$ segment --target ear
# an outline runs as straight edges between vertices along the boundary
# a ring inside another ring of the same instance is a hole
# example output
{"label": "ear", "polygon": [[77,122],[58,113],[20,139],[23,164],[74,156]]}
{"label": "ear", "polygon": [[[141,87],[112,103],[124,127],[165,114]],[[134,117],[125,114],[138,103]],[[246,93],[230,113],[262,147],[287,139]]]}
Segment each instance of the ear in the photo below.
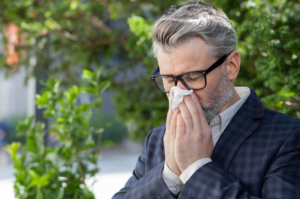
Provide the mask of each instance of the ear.
{"label": "ear", "polygon": [[231,81],[233,82],[237,77],[240,69],[240,65],[241,59],[240,54],[236,51],[234,51],[228,56],[226,64],[226,68],[227,78]]}

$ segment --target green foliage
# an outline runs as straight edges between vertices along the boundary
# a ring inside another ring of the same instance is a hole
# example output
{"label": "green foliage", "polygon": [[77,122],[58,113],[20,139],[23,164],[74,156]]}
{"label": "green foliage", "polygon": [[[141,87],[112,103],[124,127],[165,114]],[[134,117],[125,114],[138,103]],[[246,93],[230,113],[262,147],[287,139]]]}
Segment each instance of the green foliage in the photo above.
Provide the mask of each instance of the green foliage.
{"label": "green foliage", "polygon": [[[238,50],[242,56],[242,66],[238,83],[240,85],[246,85],[254,88],[262,98],[263,102],[266,107],[294,116],[299,117],[300,97],[299,93],[300,87],[300,71],[299,67],[300,61],[300,41],[298,37],[300,33],[300,2],[295,0],[291,1],[283,0],[276,1],[266,0],[245,1],[237,0],[235,3],[231,2],[215,0],[213,2],[222,7],[225,13],[229,14],[230,18],[233,22],[237,31],[239,43]],[[231,7],[233,4],[235,7]]]}
{"label": "green foliage", "polygon": [[[115,85],[114,88],[118,91],[114,101],[117,105],[118,116],[124,121],[128,128],[131,138],[136,139],[141,139],[143,140],[149,131],[151,129],[165,123],[168,106],[168,101],[166,95],[158,90],[149,77],[157,67],[157,61],[153,56],[151,49],[152,44],[150,36],[151,28],[158,16],[162,15],[165,10],[171,5],[182,3],[184,1],[172,1],[169,0],[165,1],[150,1],[139,4],[141,12],[136,11],[134,15],[128,15],[127,22],[129,26],[131,33],[128,37],[127,41],[124,46],[126,50],[129,61],[130,62],[129,67],[133,68],[139,64],[142,64],[145,70],[137,78],[124,82],[121,86]],[[123,96],[126,96],[125,101]],[[148,10],[144,12],[143,10]]]}
{"label": "green foliage", "polygon": [[[14,186],[16,199],[45,199],[62,198],[94,199],[94,195],[85,184],[87,178],[93,178],[98,171],[97,162],[102,144],[100,141],[97,145],[93,139],[95,132],[98,136],[98,139],[101,139],[102,128],[97,128],[89,122],[93,108],[100,108],[101,104],[101,100],[100,95],[110,83],[108,82],[103,83],[99,80],[101,69],[95,74],[87,70],[83,72],[82,79],[88,82],[84,85],[79,87],[74,85],[67,91],[60,90],[60,81],[54,78],[51,78],[45,83],[45,87],[40,95],[36,95],[36,104],[41,108],[45,108],[44,117],[53,119],[53,123],[50,129],[50,134],[57,139],[58,144],[52,148],[44,146],[45,124],[38,122],[34,122],[34,117],[30,117],[20,123],[17,128],[19,136],[26,136],[26,144],[22,147],[20,143],[15,142],[5,148],[10,153],[14,163],[16,181]],[[78,98],[80,93],[88,92],[94,99],[91,104],[78,104]]]}
{"label": "green foliage", "polygon": [[[112,31],[104,22],[107,18],[106,13],[107,5],[105,1],[96,1],[92,0],[84,1],[75,0],[67,1],[55,0],[57,1],[41,0],[37,1],[31,0],[1,0],[0,5],[0,29],[4,29],[8,24],[12,23],[19,27],[20,44],[16,46],[16,50],[21,54],[19,64],[27,68],[27,77],[34,76],[37,69],[46,68],[48,73],[55,75],[64,76],[61,83],[71,85],[78,82],[78,75],[77,71],[84,69],[95,69],[95,66],[99,66],[99,52],[110,56],[112,49],[112,44],[122,42],[125,36],[122,31]],[[11,66],[6,65],[3,55],[0,55],[1,66],[6,68],[8,73],[11,70]],[[32,62],[32,57],[36,58],[36,63]],[[48,52],[50,49],[50,56]]]}
{"label": "green foliage", "polygon": [[[144,139],[146,134],[151,128],[165,123],[168,105],[165,95],[155,88],[149,77],[158,65],[151,52],[151,40],[149,34],[153,24],[171,5],[180,4],[184,1],[176,0],[148,0],[144,1],[138,0],[112,1],[105,0],[95,1],[81,1],[77,0],[63,1],[49,1],[17,0],[13,1],[1,0],[0,6],[0,25],[1,29],[11,21],[20,27],[23,33],[27,33],[27,45],[16,48],[21,52],[26,51],[26,59],[22,59],[22,64],[28,68],[28,77],[39,67],[47,67],[50,73],[64,75],[63,83],[77,83],[76,70],[80,68],[97,68],[100,64],[105,66],[105,79],[113,80],[110,88],[117,93],[114,99],[118,116],[128,126],[131,137],[135,139]],[[293,0],[229,0],[211,0],[209,1],[222,8],[231,20],[237,32],[238,38],[238,50],[242,57],[241,71],[235,84],[254,88],[263,101],[266,107],[300,118],[300,99],[299,92],[300,78],[300,71],[298,66],[300,62],[300,41],[298,37],[300,33],[300,6],[299,1]],[[46,32],[50,34],[49,43],[52,55],[46,59],[47,45],[46,37],[39,38],[41,34]],[[117,54],[123,61],[110,65],[108,61]],[[32,67],[29,62],[30,55],[37,57],[37,63]],[[122,71],[121,80],[115,77]],[[136,70],[142,71],[137,75],[132,72]],[[135,77],[124,76],[130,74]],[[49,61],[49,67],[45,61]],[[142,65],[143,71],[139,70]]]}
{"label": "green foliage", "polygon": [[26,140],[26,138],[25,137],[21,137],[17,136],[17,132],[16,128],[19,122],[24,120],[26,117],[25,113],[24,115],[15,116],[11,117],[4,118],[3,121],[3,122],[7,124],[9,128],[9,132],[6,134],[5,139],[6,143],[11,144],[13,142],[21,142],[19,143],[24,144]]}
{"label": "green foliage", "polygon": [[[237,0],[233,1],[223,0],[211,0],[210,2],[222,8],[231,20],[237,32],[238,38],[238,50],[242,57],[241,71],[235,85],[247,86],[255,89],[266,107],[300,118],[300,97],[299,93],[300,87],[300,71],[299,67],[300,61],[300,41],[298,37],[300,34],[300,5],[299,1],[289,1],[283,0],[279,1],[257,0],[253,1]],[[151,52],[151,45],[148,32],[142,30],[148,30],[152,25],[155,20],[151,17],[144,14],[137,15],[132,15],[127,21],[132,33],[127,41],[126,48],[130,54],[131,58],[137,61],[142,61],[147,71],[139,80],[135,80],[135,84],[125,91],[133,94],[128,97],[129,101],[124,103],[121,99],[123,92],[115,99],[118,106],[119,115],[126,118],[127,123],[135,123],[134,127],[131,131],[131,135],[135,138],[144,138],[146,133],[152,128],[165,122],[168,104],[167,100],[158,90],[152,89],[152,83],[149,79],[150,74],[155,70],[157,63],[153,58]],[[160,10],[160,5],[156,4],[156,9],[152,9],[150,13],[155,13],[159,16],[161,13],[155,11]],[[167,1],[168,5],[177,3]]]}
{"label": "green foliage", "polygon": [[[106,143],[111,141],[114,143],[121,143],[127,134],[127,129],[125,125],[120,121],[116,118],[114,114],[105,110],[93,109],[93,115],[91,118],[90,123],[92,124],[99,129],[104,126],[108,125],[107,127],[103,128],[102,136],[101,137],[101,142],[106,144]],[[98,144],[98,140],[94,134],[94,138]]]}
{"label": "green foliage", "polygon": [[[21,28],[19,33],[27,40],[15,48],[21,55],[19,64],[27,68],[27,77],[37,74],[41,67],[51,75],[62,76],[62,84],[67,85],[78,84],[78,72],[82,69],[94,69],[105,64],[101,63],[100,58],[110,60],[113,55],[119,55],[125,61],[112,67],[106,67],[105,76],[107,80],[113,80],[111,89],[117,91],[115,99],[117,103],[117,112],[120,118],[127,124],[135,123],[136,130],[130,132],[133,138],[143,139],[150,128],[164,122],[166,106],[165,98],[159,105],[147,100],[139,101],[143,89],[151,85],[147,93],[143,91],[144,95],[150,100],[155,98],[157,91],[150,81],[148,75],[156,66],[156,62],[151,53],[151,44],[149,33],[151,26],[156,18],[162,14],[170,5],[184,2],[179,0],[173,1],[169,0],[163,1],[158,0],[146,1],[127,0],[120,2],[104,0],[96,1],[80,1],[76,0],[66,1],[53,1],[43,0],[39,1],[27,0],[16,0],[12,1],[2,0],[0,4],[0,28],[6,27],[11,22]],[[118,72],[136,68],[137,63],[143,63],[147,72],[139,76],[133,86],[132,82],[119,82],[115,77]],[[11,67],[5,64],[4,56],[0,54],[0,64],[10,73]],[[127,90],[135,93],[124,104],[124,96],[128,96]],[[117,22],[112,20],[117,20],[121,26],[111,27],[110,23]],[[133,28],[132,32],[128,31],[128,24]],[[163,94],[158,94],[158,99],[162,99]],[[31,58],[37,58],[35,63]],[[131,22],[126,25],[128,18]]]}

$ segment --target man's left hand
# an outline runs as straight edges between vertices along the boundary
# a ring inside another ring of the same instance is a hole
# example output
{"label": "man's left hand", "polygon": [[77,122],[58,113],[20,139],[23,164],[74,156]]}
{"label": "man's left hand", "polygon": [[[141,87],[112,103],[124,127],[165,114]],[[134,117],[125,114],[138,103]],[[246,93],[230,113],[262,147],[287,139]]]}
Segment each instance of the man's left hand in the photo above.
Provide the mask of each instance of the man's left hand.
{"label": "man's left hand", "polygon": [[190,95],[192,96],[185,96],[183,102],[179,104],[179,108],[180,112],[177,117],[176,137],[174,151],[177,164],[181,172],[182,172],[193,163],[198,160],[202,158],[211,157],[214,146],[211,131],[203,112],[203,110],[195,94]]}

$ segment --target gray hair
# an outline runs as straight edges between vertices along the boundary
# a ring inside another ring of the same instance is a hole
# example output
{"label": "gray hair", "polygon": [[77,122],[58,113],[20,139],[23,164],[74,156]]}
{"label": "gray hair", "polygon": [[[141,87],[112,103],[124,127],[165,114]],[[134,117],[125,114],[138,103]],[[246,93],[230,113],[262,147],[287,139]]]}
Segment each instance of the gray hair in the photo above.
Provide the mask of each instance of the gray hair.
{"label": "gray hair", "polygon": [[237,46],[237,39],[236,32],[227,16],[221,9],[216,7],[201,0],[190,0],[181,5],[171,6],[169,10],[159,19],[154,24],[151,34],[153,41],[152,49],[155,57],[157,57],[157,52],[159,49],[170,53],[174,48],[187,42],[189,39],[197,37],[202,38],[211,48],[211,56],[216,57],[220,57],[225,54],[235,50]]}

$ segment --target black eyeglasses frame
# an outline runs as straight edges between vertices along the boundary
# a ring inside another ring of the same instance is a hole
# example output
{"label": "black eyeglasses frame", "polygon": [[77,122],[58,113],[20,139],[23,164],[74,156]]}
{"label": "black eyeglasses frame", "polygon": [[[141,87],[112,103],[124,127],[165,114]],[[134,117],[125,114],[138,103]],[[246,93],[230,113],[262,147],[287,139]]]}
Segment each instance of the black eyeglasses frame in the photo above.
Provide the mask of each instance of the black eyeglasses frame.
{"label": "black eyeglasses frame", "polygon": [[[233,51],[231,51],[231,52],[224,55],[208,68],[206,70],[192,71],[181,74],[176,76],[172,75],[157,75],[159,72],[159,67],[157,67],[153,74],[151,76],[152,81],[153,81],[160,91],[165,92],[163,93],[168,93],[171,91],[166,92],[166,91],[161,90],[157,83],[156,84],[155,78],[159,76],[164,76],[171,77],[173,78],[175,82],[175,86],[177,86],[177,81],[181,81],[183,85],[187,88],[191,90],[199,90],[204,89],[207,85],[206,75],[219,66],[223,63],[226,59]],[[182,78],[182,76],[188,73],[192,73],[190,72],[200,72],[203,74],[205,81],[205,85],[203,88],[197,89],[193,89],[188,86]]]}

